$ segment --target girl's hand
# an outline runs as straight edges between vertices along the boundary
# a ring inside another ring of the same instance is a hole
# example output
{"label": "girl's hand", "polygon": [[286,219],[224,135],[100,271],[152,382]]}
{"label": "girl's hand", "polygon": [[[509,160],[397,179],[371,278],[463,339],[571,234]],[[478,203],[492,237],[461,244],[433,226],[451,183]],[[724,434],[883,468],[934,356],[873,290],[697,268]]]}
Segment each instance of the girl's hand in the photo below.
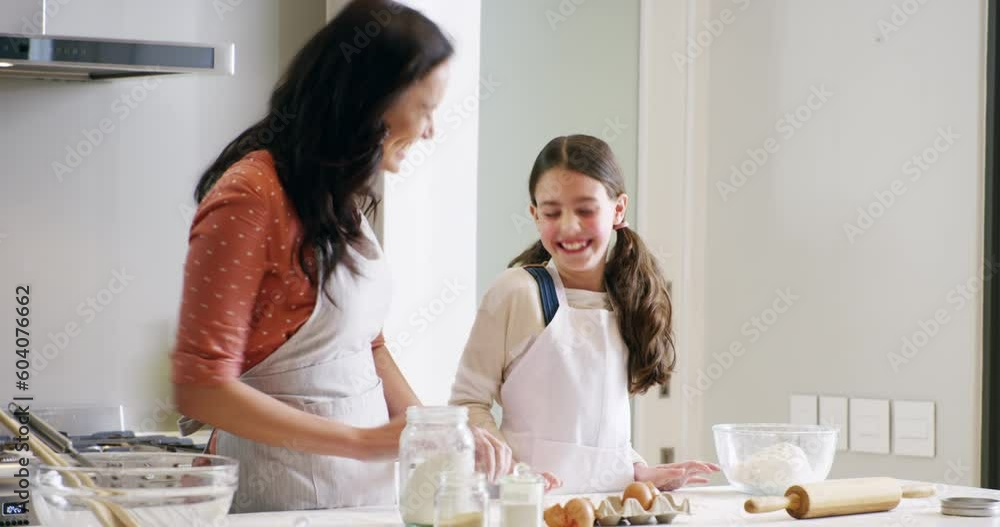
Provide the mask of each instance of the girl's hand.
{"label": "girl's hand", "polygon": [[659,490],[668,491],[692,484],[704,484],[710,482],[707,478],[702,476],[721,470],[718,466],[712,463],[695,461],[686,461],[686,462],[656,465],[652,467],[638,463],[634,465],[635,480],[640,482],[651,481]]}
{"label": "girl's hand", "polygon": [[545,481],[545,485],[544,492],[547,493],[553,490],[560,488],[563,484],[561,480],[551,473],[547,472],[543,472],[539,474]]}
{"label": "girl's hand", "polygon": [[490,483],[495,483],[501,477],[509,473],[513,468],[511,448],[482,427],[472,427],[476,450],[475,457],[476,470],[484,473]]}

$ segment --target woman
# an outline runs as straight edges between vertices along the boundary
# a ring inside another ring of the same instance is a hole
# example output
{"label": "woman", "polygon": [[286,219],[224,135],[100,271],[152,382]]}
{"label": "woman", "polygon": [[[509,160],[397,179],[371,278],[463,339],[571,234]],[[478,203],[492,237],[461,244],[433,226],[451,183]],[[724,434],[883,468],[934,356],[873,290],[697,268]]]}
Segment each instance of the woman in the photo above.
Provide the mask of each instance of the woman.
{"label": "woman", "polygon": [[[233,139],[202,177],[194,193],[200,204],[191,229],[172,379],[183,432],[190,433],[207,423],[217,428],[211,443],[217,453],[240,460],[240,481],[233,512],[288,510],[393,504],[393,464],[407,407],[420,404],[384,345],[381,329],[391,297],[384,257],[365,216],[375,210],[378,202],[372,188],[384,170],[397,171],[412,143],[433,136],[432,114],[444,92],[453,48],[440,29],[421,13],[388,0],[353,1],[300,51],[271,96],[269,115]],[[370,36],[365,44],[355,40],[359,27]],[[479,431],[481,445],[491,442]]]}

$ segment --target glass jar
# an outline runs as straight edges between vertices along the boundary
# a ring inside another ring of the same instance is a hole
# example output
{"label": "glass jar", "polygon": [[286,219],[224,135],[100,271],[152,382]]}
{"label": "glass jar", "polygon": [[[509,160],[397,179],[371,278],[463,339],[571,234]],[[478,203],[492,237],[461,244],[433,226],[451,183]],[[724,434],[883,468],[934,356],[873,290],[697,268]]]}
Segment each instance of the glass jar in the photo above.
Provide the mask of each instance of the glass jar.
{"label": "glass jar", "polygon": [[435,502],[434,527],[488,527],[489,511],[489,494],[487,490],[485,474],[479,473],[470,473],[464,472],[445,472],[441,474],[439,482],[439,489],[436,495]]}
{"label": "glass jar", "polygon": [[544,490],[545,486],[544,479],[531,471],[529,465],[518,463],[511,474],[502,478],[500,482],[501,526],[534,527],[541,527],[543,523]]}
{"label": "glass jar", "polygon": [[400,441],[399,472],[399,508],[404,523],[408,526],[431,527],[434,521],[434,499],[440,484],[440,475],[445,472],[455,472],[470,475],[474,472],[475,452],[474,440],[468,425],[468,410],[464,407],[411,407],[407,409],[407,424],[403,431]]}

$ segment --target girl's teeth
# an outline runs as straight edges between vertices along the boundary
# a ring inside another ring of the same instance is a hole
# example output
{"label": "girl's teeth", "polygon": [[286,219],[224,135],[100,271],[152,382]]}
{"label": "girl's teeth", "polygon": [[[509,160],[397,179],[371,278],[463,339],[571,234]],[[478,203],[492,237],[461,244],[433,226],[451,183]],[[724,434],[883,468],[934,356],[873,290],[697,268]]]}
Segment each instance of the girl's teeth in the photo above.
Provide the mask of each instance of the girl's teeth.
{"label": "girl's teeth", "polygon": [[585,242],[577,242],[575,243],[564,243],[562,244],[565,249],[572,251],[578,250],[584,247],[585,246]]}

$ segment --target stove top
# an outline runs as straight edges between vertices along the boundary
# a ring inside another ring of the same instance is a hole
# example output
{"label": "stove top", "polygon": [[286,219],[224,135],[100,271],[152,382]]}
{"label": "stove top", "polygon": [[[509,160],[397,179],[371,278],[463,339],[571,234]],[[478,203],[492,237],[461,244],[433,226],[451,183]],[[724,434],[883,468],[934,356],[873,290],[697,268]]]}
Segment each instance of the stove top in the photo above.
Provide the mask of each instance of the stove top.
{"label": "stove top", "polygon": [[[157,451],[196,453],[203,452],[206,445],[202,443],[196,443],[190,438],[177,437],[162,435],[137,435],[132,431],[107,431],[79,436],[69,436],[76,450],[82,453],[116,452]],[[0,435],[0,450],[13,451],[14,437]]]}

